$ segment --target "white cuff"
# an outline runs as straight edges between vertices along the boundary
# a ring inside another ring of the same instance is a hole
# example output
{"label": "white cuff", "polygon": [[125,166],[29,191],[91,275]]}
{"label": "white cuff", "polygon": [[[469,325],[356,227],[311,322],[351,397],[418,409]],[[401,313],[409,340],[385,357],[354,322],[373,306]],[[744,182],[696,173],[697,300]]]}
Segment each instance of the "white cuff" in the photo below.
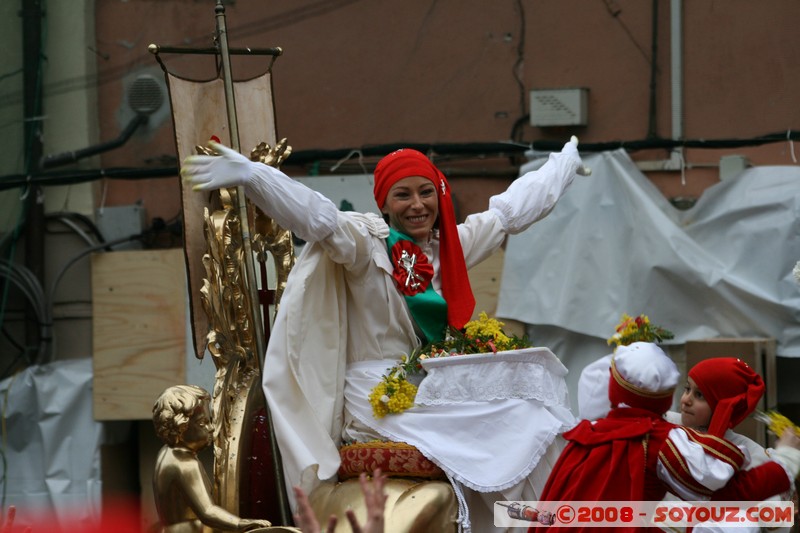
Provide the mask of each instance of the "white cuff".
{"label": "white cuff", "polygon": [[772,451],[770,457],[783,466],[789,476],[791,484],[793,485],[795,479],[800,471],[800,450],[787,446],[779,446]]}

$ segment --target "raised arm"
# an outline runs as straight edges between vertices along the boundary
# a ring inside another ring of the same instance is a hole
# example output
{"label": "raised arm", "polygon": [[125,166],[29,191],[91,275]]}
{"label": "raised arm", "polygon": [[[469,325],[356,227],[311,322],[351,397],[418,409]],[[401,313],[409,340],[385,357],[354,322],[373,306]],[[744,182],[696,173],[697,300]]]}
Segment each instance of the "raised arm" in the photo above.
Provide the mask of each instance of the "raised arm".
{"label": "raised arm", "polygon": [[574,136],[564,146],[560,153],[551,153],[547,161],[541,168],[529,172],[514,181],[506,191],[490,199],[489,208],[498,215],[507,233],[512,234],[519,233],[548,214],[573,180],[576,175],[589,175],[592,171],[584,166],[577,149],[578,139]]}
{"label": "raised arm", "polygon": [[770,455],[771,460],[759,466],[743,472],[739,472],[727,483],[725,487],[714,493],[711,499],[719,501],[746,500],[762,500],[774,495],[786,496],[787,500],[794,487],[794,482],[800,472],[800,437],[792,432],[786,431],[778,440],[775,448]]}
{"label": "raised arm", "polygon": [[181,171],[182,178],[197,191],[205,191],[240,186],[244,186],[246,195],[268,216],[272,218],[282,227],[291,231],[302,239],[311,242],[322,240],[329,236],[337,227],[337,208],[328,198],[296,181],[277,169],[259,162],[254,162],[236,151],[217,143],[210,142],[208,146],[221,155],[217,156],[195,155],[185,158]]}
{"label": "raised arm", "polygon": [[513,182],[505,192],[490,198],[488,210],[468,216],[463,224],[457,226],[467,267],[471,268],[487,258],[501,246],[508,234],[516,234],[526,229],[535,222],[545,217],[550,212],[576,175],[587,175],[592,172],[583,165],[577,150],[577,138],[573,137],[559,153],[550,154],[548,160],[541,168],[527,173]]}

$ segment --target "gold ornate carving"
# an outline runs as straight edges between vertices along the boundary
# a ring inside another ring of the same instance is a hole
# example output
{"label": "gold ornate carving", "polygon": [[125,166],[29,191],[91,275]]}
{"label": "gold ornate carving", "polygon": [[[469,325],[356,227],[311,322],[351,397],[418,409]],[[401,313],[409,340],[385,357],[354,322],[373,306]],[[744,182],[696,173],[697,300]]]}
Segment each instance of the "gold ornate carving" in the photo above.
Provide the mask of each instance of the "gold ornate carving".
{"label": "gold ornate carving", "polygon": [[[220,208],[212,213],[204,209],[206,250],[202,260],[206,274],[201,292],[201,300],[209,321],[207,347],[216,367],[215,385],[213,393],[214,441],[214,496],[220,505],[232,512],[238,512],[240,482],[245,476],[245,456],[249,447],[252,415],[264,404],[260,383],[260,358],[264,355],[258,353],[253,324],[262,318],[252,316],[251,288],[258,280],[248,280],[245,252],[237,206],[236,188],[219,190]],[[294,253],[290,232],[282,229],[258,209],[248,204],[248,215],[256,224],[251,246],[259,261],[266,262],[268,250],[275,259],[277,276],[276,307],[290,270],[294,263]],[[275,166],[279,165],[291,152],[284,139],[273,148],[261,142],[251,153],[252,160]],[[196,146],[198,153],[213,155],[208,148]]]}
{"label": "gold ornate carving", "polygon": [[[291,232],[280,227],[274,220],[267,216],[259,209],[249,203],[249,216],[255,221],[252,247],[258,261],[264,264],[267,260],[267,252],[272,254],[276,271],[276,285],[274,302],[276,315],[278,309],[280,298],[283,292],[289,273],[295,262],[294,248]],[[287,141],[284,137],[272,148],[265,143],[261,143],[251,151],[250,159],[271,166],[278,167],[291,153],[291,146],[287,146]]]}

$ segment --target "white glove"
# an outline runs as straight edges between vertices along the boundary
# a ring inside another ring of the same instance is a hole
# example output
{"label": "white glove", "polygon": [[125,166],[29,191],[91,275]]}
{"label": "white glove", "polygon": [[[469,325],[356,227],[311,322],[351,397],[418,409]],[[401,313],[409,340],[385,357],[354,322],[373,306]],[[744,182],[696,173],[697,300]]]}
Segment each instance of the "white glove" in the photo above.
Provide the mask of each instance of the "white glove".
{"label": "white glove", "polygon": [[771,452],[770,457],[774,459],[782,465],[787,471],[792,479],[796,479],[800,470],[800,451],[796,447],[781,445],[779,440],[775,449]]}
{"label": "white glove", "polygon": [[203,155],[194,155],[186,157],[180,172],[184,182],[191,184],[193,190],[202,191],[233,187],[247,184],[253,173],[252,162],[241,154],[223,145],[211,141],[207,145],[221,155],[217,156]]}
{"label": "white glove", "polygon": [[[580,161],[580,156],[578,152],[577,147],[579,142],[577,137],[573,135],[570,139],[564,146],[561,152],[572,156]],[[587,176],[591,175],[592,171],[590,168],[581,164],[576,172],[578,175]]]}

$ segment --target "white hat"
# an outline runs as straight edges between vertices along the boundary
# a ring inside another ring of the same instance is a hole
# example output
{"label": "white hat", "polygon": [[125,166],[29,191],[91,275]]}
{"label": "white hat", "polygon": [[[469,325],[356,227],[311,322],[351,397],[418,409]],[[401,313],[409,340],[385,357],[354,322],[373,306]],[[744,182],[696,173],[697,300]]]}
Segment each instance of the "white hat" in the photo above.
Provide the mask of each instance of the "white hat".
{"label": "white hat", "polygon": [[617,347],[614,352],[587,366],[581,374],[579,381],[578,401],[579,405],[579,417],[592,420],[606,416],[612,405],[644,408],[661,414],[670,408],[674,391],[681,375],[674,363],[659,346],[653,343],[643,342],[636,342],[629,345]]}
{"label": "white hat", "polygon": [[626,346],[621,346],[616,349],[611,360],[611,378],[609,382],[609,397],[612,405],[623,405],[646,409],[662,414],[670,408],[674,391],[681,374],[672,360],[654,343],[636,342]]}

